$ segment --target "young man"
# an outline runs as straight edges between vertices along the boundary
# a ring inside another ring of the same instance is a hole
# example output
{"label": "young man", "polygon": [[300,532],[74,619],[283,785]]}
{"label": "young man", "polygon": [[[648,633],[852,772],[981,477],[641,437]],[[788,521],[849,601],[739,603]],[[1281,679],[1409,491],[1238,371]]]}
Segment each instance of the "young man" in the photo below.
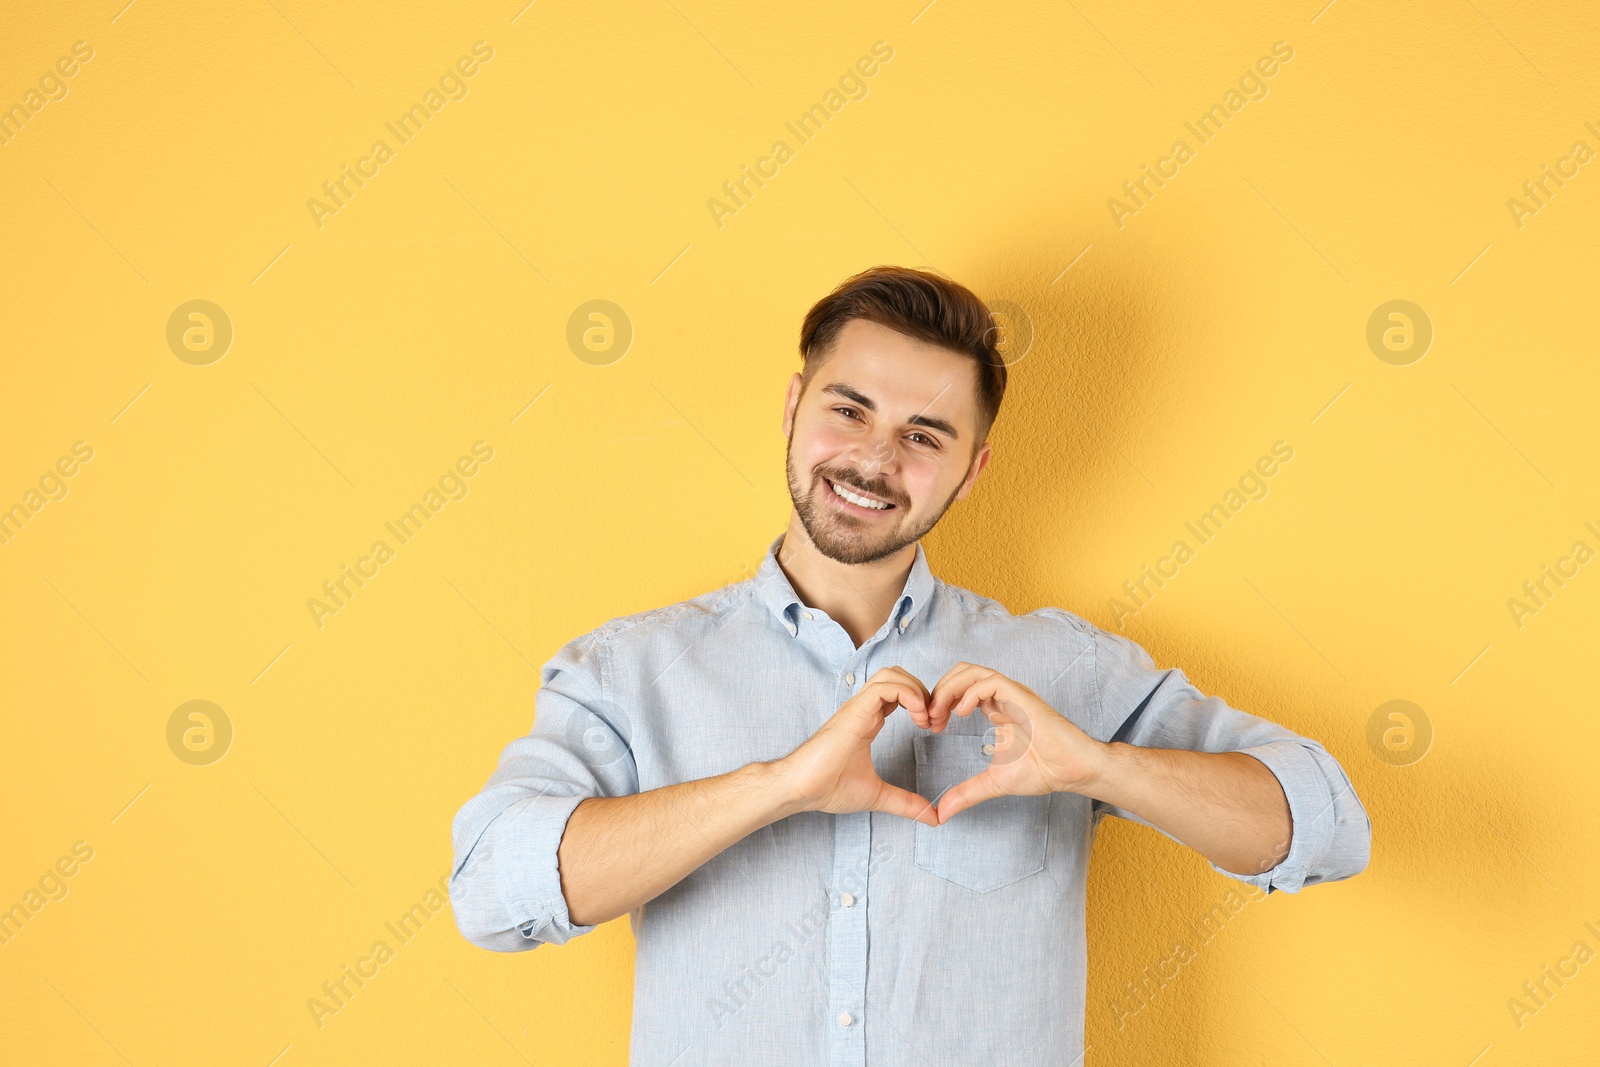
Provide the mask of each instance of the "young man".
{"label": "young man", "polygon": [[563,943],[627,912],[637,941],[632,1067],[773,1064],[886,1067],[938,1064],[1072,1065],[1082,1061],[1085,1000],[1085,879],[1095,826],[1108,813],[1149,825],[1202,854],[1218,872],[1269,892],[1351,877],[1368,864],[1371,824],[1345,773],[1320,744],[1198,692],[1178,669],[1158,669],[1140,646],[1054,607],[1015,617],[996,601],[934,578],[919,541],[984,470],[1007,375],[989,310],[971,291],[927,272],[880,266],[849,279],[809,311],[800,334],[804,369],[790,380],[783,415],[792,515],[753,578],[674,605],[615,619],[564,646],[545,666],[532,733],[508,745],[487,785],[454,818],[452,900],[459,928],[472,943],[501,952]]}

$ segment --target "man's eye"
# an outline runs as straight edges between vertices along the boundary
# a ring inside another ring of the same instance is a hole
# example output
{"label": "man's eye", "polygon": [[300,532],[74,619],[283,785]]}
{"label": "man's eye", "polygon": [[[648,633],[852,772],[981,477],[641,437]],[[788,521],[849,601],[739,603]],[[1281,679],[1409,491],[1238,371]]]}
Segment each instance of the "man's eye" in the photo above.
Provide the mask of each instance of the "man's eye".
{"label": "man's eye", "polygon": [[912,437],[921,437],[925,443],[931,446],[937,447],[937,442],[926,435],[921,433],[915,433],[910,436]]}
{"label": "man's eye", "polygon": [[[836,407],[834,410],[841,413],[851,413],[854,409],[843,407]],[[854,414],[848,414],[847,417],[855,418]]]}

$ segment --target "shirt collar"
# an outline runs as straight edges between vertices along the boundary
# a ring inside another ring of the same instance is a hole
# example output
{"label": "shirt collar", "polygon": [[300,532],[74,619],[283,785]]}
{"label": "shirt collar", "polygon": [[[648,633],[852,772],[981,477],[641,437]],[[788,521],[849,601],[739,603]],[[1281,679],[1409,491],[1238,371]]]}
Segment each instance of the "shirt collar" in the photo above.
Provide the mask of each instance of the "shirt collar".
{"label": "shirt collar", "polygon": [[[788,531],[773,538],[753,580],[760,598],[792,635],[797,633],[798,614],[806,608],[777,561],[777,551]],[[928,564],[922,543],[918,540],[914,560],[902,592],[890,614],[890,623],[903,632],[915,614],[926,605],[933,591],[935,579]]]}

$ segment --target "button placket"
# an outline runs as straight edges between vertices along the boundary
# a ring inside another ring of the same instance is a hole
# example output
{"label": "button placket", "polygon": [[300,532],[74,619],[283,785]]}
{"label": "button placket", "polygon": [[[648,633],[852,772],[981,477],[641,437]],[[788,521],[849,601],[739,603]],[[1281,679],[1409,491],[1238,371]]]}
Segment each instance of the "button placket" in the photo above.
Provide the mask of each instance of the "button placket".
{"label": "button placket", "polygon": [[[829,1067],[865,1067],[864,1029],[859,1023],[866,994],[867,948],[867,916],[865,907],[855,907],[858,897],[841,889],[837,891],[840,907],[827,922],[830,967],[828,997],[837,1025],[827,1061]],[[833,881],[835,886],[859,883],[869,873],[872,832],[870,812],[836,815]]]}

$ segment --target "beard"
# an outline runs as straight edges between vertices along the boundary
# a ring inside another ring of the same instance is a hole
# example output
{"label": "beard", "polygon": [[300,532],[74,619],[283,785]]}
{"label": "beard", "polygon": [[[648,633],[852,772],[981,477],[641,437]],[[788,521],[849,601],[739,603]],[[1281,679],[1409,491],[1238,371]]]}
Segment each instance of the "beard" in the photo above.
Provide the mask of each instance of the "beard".
{"label": "beard", "polygon": [[[792,459],[792,433],[786,445],[785,461],[789,491],[794,508],[812,543],[822,555],[837,562],[852,565],[871,563],[890,556],[919,540],[933,528],[950,506],[960,488],[959,483],[940,507],[923,522],[909,523],[909,512],[885,486],[875,484],[853,469],[819,466],[811,471],[809,485],[804,482]],[[833,509],[817,499],[819,493],[834,493],[823,478],[831,479],[849,488],[858,489],[894,503],[893,515],[876,519],[856,518]]]}

